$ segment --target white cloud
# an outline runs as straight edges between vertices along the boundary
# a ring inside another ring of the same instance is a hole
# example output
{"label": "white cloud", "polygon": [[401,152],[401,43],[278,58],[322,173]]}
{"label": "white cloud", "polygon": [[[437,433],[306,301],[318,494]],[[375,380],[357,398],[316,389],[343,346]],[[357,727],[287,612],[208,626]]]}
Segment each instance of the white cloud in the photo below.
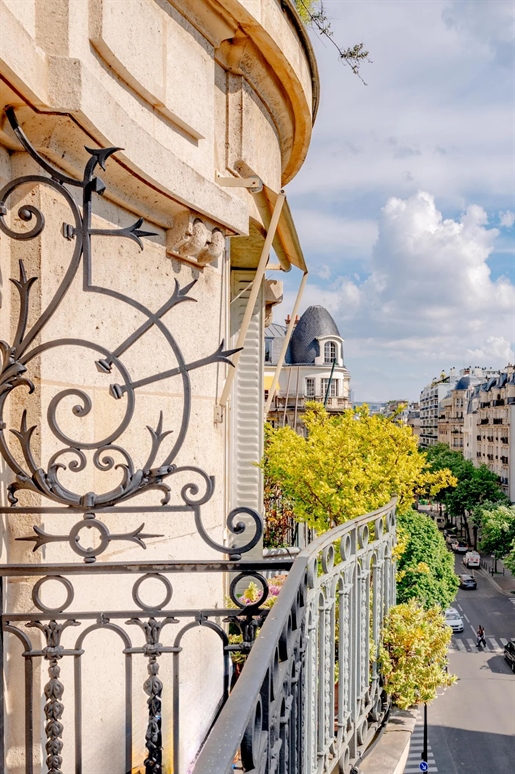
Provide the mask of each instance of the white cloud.
{"label": "white cloud", "polygon": [[[304,305],[323,303],[333,314],[346,341],[346,357],[357,399],[404,397],[408,387],[411,398],[440,370],[471,365],[504,366],[515,334],[514,286],[505,279],[492,279],[509,271],[510,228],[515,221],[513,191],[515,164],[513,144],[513,96],[515,85],[512,0],[434,0],[423,2],[400,0],[324,0],[335,41],[343,47],[363,41],[373,62],[362,67],[367,88],[339,63],[334,48],[312,33],[321,76],[321,103],[307,160],[287,190],[311,272]],[[330,266],[328,279],[316,275],[316,266]],[[293,294],[293,276],[287,280],[287,299]],[[495,213],[489,224],[486,213]]]}
{"label": "white cloud", "polygon": [[512,211],[506,210],[508,211],[499,211],[499,226],[507,228],[511,228],[515,222],[515,215]]}
{"label": "white cloud", "polygon": [[[489,207],[488,196],[513,195],[513,72],[492,59],[489,41],[496,44],[511,35],[504,11],[514,3],[491,0],[449,3],[444,0],[412,3],[393,0],[347,0],[343,2],[325,2],[335,41],[344,46],[363,41],[374,63],[362,65],[367,88],[339,63],[334,49],[312,34],[321,73],[321,102],[312,144],[304,167],[290,186],[290,192],[317,196],[318,202],[334,201],[336,196],[347,202],[366,192],[407,197],[419,188],[433,192],[439,200],[458,207],[478,191],[483,191],[483,205]],[[477,28],[485,30],[485,44],[467,31],[475,17],[469,7],[477,8]]]}
{"label": "white cloud", "polygon": [[314,274],[324,280],[328,280],[331,276],[331,272],[330,268],[327,264],[323,264],[314,269]]}
{"label": "white cloud", "polygon": [[488,47],[501,62],[508,65],[513,63],[515,32],[515,5],[512,0],[491,0],[480,2],[471,2],[471,0],[450,0],[443,12],[443,19],[450,26]]}
{"label": "white cloud", "polygon": [[363,282],[343,275],[334,279],[328,289],[315,280],[307,288],[303,308],[315,303],[324,305],[334,316],[346,341],[346,358],[352,374],[352,361],[384,363],[387,371],[394,362],[404,370],[419,369],[419,390],[424,386],[422,371],[470,365],[503,366],[514,359],[511,341],[515,340],[515,288],[506,278],[492,281],[488,264],[499,230],[489,226],[484,208],[471,204],[458,219],[444,218],[431,194],[422,191],[406,199],[391,196],[381,211],[377,241],[373,249],[372,270]]}
{"label": "white cloud", "polygon": [[492,359],[497,362],[501,361],[505,363],[515,363],[515,352],[511,343],[501,336],[491,336],[486,338],[484,348],[480,348],[475,350],[467,350],[472,360],[483,363],[490,362]]}

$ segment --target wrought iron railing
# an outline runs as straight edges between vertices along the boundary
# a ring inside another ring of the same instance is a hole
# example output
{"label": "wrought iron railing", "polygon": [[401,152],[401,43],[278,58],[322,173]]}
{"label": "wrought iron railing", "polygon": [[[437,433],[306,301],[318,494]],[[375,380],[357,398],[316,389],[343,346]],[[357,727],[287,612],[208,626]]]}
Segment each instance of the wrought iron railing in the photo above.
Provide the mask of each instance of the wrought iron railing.
{"label": "wrought iron railing", "polygon": [[255,774],[322,774],[337,771],[346,774],[365,748],[375,725],[381,721],[388,707],[376,661],[381,626],[386,612],[395,601],[395,568],[392,553],[395,542],[395,500],[384,508],[353,520],[324,534],[299,554],[253,647],[236,685],[220,714],[196,763],[194,774],[228,774],[238,770]]}

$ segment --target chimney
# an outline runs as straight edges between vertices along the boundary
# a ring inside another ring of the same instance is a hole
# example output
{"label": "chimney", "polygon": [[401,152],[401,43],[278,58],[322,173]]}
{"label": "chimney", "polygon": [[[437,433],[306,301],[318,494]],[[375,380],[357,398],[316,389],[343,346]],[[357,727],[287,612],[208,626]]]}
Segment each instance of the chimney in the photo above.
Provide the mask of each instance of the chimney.
{"label": "chimney", "polygon": [[[287,319],[286,317],[285,322],[285,323],[287,327],[290,323],[291,321],[291,317],[288,313]],[[298,323],[299,321],[299,317],[297,314],[295,320],[294,324],[294,328]]]}

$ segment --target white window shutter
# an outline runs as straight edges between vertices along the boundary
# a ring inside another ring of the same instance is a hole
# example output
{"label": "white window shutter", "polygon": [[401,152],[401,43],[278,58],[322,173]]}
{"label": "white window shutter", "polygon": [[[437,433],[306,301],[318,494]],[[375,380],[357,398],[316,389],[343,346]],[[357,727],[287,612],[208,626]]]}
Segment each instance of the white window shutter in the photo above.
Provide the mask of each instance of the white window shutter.
{"label": "white window shutter", "polygon": [[[263,419],[264,403],[263,380],[264,344],[264,304],[263,287],[257,298],[249,326],[243,350],[239,359],[231,396],[231,442],[230,446],[231,472],[231,509],[243,506],[252,508],[263,514],[263,478],[261,469],[255,465],[261,461],[263,453]],[[231,346],[235,345],[251,289],[247,288],[254,276],[254,272],[237,269],[232,271],[231,298],[235,299],[231,306]],[[261,555],[263,547],[259,544],[246,557]]]}

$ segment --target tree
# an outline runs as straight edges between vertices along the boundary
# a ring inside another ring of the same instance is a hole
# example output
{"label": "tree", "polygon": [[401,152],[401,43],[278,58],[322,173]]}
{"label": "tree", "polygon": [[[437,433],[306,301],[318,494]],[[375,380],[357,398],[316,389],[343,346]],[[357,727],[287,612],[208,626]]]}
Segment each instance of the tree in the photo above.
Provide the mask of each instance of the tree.
{"label": "tree", "polygon": [[448,471],[429,472],[425,456],[418,451],[417,442],[410,428],[399,425],[380,415],[369,416],[367,408],[346,411],[331,417],[320,403],[307,403],[304,418],[308,438],[297,435],[291,428],[269,429],[269,440],[263,466],[266,475],[281,487],[284,497],[292,503],[295,517],[322,532],[355,517],[384,506],[395,494],[398,498],[397,513],[409,513],[417,491],[426,491],[434,495],[441,487],[452,485],[455,481]]}
{"label": "tree", "polygon": [[462,517],[470,540],[469,527],[467,515],[479,505],[486,502],[492,502],[507,503],[507,499],[500,485],[499,478],[483,464],[476,468],[471,461],[464,458],[461,453],[452,451],[446,444],[438,444],[426,451],[426,457],[433,472],[444,469],[449,469],[458,481],[457,487],[450,489],[441,490],[437,498],[445,504],[448,514],[453,517]]}
{"label": "tree", "polygon": [[447,673],[447,649],[451,636],[451,629],[446,624],[440,608],[436,606],[426,609],[415,600],[392,607],[388,612],[382,632],[382,640],[379,652],[379,663],[384,680],[384,688],[399,708],[404,709],[418,703],[428,703],[436,697],[438,688],[451,686],[457,678]]}
{"label": "tree", "polygon": [[397,584],[397,598],[402,604],[416,598],[425,608],[437,604],[446,609],[455,598],[459,582],[454,570],[454,556],[447,550],[444,539],[433,520],[423,513],[413,511],[398,516],[398,531],[404,546],[398,561]]}
{"label": "tree", "polygon": [[479,547],[481,551],[494,555],[496,559],[504,559],[514,549],[515,533],[515,506],[500,505],[495,503],[489,503],[474,509],[473,520],[481,529],[481,537]]}

